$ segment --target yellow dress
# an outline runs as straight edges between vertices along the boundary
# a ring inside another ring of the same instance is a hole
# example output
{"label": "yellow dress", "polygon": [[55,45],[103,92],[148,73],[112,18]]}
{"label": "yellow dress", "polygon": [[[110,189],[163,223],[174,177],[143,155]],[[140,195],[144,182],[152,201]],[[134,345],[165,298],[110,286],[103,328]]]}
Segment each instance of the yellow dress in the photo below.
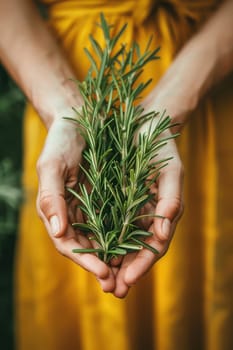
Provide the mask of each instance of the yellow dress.
{"label": "yellow dress", "polygon": [[[35,202],[37,187],[35,165],[45,138],[45,130],[34,110],[28,105],[25,118],[24,167],[24,180],[26,199],[22,209],[21,224],[16,260],[16,304],[16,341],[18,350],[200,350],[233,350],[233,221],[232,208],[233,148],[231,123],[233,104],[231,85],[233,79],[228,79],[205,100],[190,121],[179,141],[179,147],[186,171],[185,190],[186,210],[167,255],[131,291],[126,300],[119,300],[101,291],[94,277],[57,253],[36,213]],[[44,0],[48,7],[51,27],[76,72],[78,79],[82,80],[89,68],[82,48],[89,47],[88,36],[91,33],[98,38],[99,30],[96,25],[100,12],[104,12],[108,20],[118,28],[128,21],[128,28],[123,41],[130,43],[136,39],[143,48],[153,32],[155,45],[161,45],[161,60],[152,62],[145,72],[144,79],[152,76],[154,85],[170,64],[175,54],[192,34],[214,10],[218,1],[201,0],[197,1],[185,0],[154,1],[146,0],[110,0],[64,1]]]}

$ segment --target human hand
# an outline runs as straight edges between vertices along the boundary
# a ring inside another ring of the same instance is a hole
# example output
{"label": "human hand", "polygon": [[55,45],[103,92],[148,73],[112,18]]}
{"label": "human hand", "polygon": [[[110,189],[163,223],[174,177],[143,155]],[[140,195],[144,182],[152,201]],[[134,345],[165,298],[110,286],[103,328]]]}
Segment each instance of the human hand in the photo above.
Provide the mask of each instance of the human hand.
{"label": "human hand", "polygon": [[[174,139],[169,139],[166,144],[160,150],[156,160],[161,160],[172,157],[172,158],[165,167],[161,169],[159,178],[152,188],[152,192],[155,193],[155,202],[154,206],[147,204],[144,209],[144,213],[154,214],[158,217],[147,219],[143,219],[143,228],[154,234],[145,240],[146,243],[154,247],[159,253],[158,256],[146,248],[136,253],[131,253],[124,257],[122,261],[118,260],[119,266],[112,266],[116,280],[116,285],[113,294],[117,297],[125,297],[131,286],[137,282],[167,251],[175,230],[177,223],[181,216],[183,211],[183,200],[182,196],[183,178],[183,168]],[[168,110],[174,110],[174,119],[183,121],[184,116],[188,110],[188,105],[183,104],[180,109],[176,105],[168,90],[167,93],[163,93],[160,98],[153,99],[153,94],[149,95],[143,102],[143,106],[145,110],[159,110],[153,105],[155,100],[161,107],[162,111],[164,107],[163,98],[167,101]],[[149,123],[145,123],[140,132],[147,133],[149,128]],[[172,131],[168,130],[161,136],[166,138],[172,136]],[[182,124],[171,129],[174,131],[181,129]],[[170,108],[168,102],[170,100]],[[171,98],[167,99],[168,95]]]}
{"label": "human hand", "polygon": [[37,207],[38,213],[44,224],[58,252],[70,259],[77,264],[94,274],[99,281],[103,290],[108,291],[114,289],[115,281],[112,272],[109,267],[92,254],[79,254],[71,252],[73,249],[84,248],[91,248],[91,241],[80,232],[73,229],[70,223],[76,221],[78,215],[78,221],[81,221],[80,213],[77,209],[77,203],[67,195],[65,188],[68,187],[74,188],[76,186],[79,167],[82,151],[85,145],[84,141],[77,131],[74,122],[62,119],[53,122],[48,132],[47,138],[44,147],[37,164],[37,169],[39,180],[39,188],[37,202]]}
{"label": "human hand", "polygon": [[149,237],[144,241],[153,247],[159,252],[158,256],[146,248],[136,253],[130,253],[124,257],[119,267],[113,267],[116,280],[116,286],[113,292],[114,295],[121,298],[126,296],[131,286],[135,284],[167,251],[175,230],[178,221],[182,214],[183,208],[182,192],[183,174],[182,166],[174,140],[169,140],[166,146],[163,147],[160,151],[159,158],[163,159],[172,155],[173,159],[169,161],[168,165],[162,169],[158,180],[153,189],[156,200],[156,206],[152,207],[152,205],[145,208],[145,214],[148,213],[164,217],[164,218],[157,217],[143,222],[143,228],[153,233],[153,236]]}

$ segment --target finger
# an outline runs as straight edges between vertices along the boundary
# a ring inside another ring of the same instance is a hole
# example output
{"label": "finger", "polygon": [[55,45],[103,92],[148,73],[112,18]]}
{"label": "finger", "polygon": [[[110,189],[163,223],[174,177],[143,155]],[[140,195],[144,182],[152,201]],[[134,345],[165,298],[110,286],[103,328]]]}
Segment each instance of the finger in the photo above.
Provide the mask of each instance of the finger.
{"label": "finger", "polygon": [[[96,275],[96,277],[101,286],[102,290],[105,292],[112,292],[115,288],[115,275],[110,267],[108,267],[109,274],[106,276],[101,277],[100,275]],[[86,235],[77,230],[74,230],[76,238],[80,244],[81,248],[99,248],[99,246],[97,242],[93,239],[93,235],[91,234]],[[95,255],[89,254],[92,256],[96,257]],[[92,272],[89,268],[88,271]],[[80,211],[79,215],[82,215]],[[98,264],[100,260],[98,258]],[[101,261],[101,265],[103,264]],[[79,253],[82,254],[83,256],[83,253]],[[107,266],[106,264],[103,265]],[[80,222],[80,220],[77,221]]]}
{"label": "finger", "polygon": [[121,299],[125,298],[127,296],[130,289],[130,286],[127,284],[126,283],[123,278],[116,280],[116,287],[113,292],[114,296]]}
{"label": "finger", "polygon": [[171,225],[173,221],[181,216],[183,211],[183,200],[182,196],[183,178],[183,172],[182,168],[181,163],[176,161],[175,166],[168,166],[166,170],[161,174],[158,180],[158,201],[156,206],[155,213],[158,217],[154,217],[154,227],[153,231],[157,237],[158,241],[165,242],[169,240],[171,233]]}
{"label": "finger", "polygon": [[116,286],[115,289],[113,293],[116,297],[121,298],[122,298],[126,297],[129,291],[131,285],[125,280],[125,275],[128,268],[134,259],[136,255],[135,253],[130,253],[124,257],[121,265],[118,271],[115,271],[116,282]]}
{"label": "finger", "polygon": [[[146,240],[147,245],[148,244],[161,253],[157,254],[145,248],[138,252],[133,260],[125,266],[125,271],[122,271],[121,279],[123,279],[125,284],[129,287],[133,285],[143,276],[147,273],[156,261],[164,255],[168,247],[168,243],[160,242],[157,240],[155,234]],[[152,233],[153,227],[153,223],[149,229]]]}
{"label": "finger", "polygon": [[177,222],[183,211],[182,196],[182,188],[183,176],[182,167],[176,162],[176,167],[172,168],[172,167],[163,173],[161,175],[158,182],[158,202],[155,210],[155,214],[162,217],[155,217],[149,231],[153,232],[153,236],[148,238],[146,242],[153,247],[160,253],[156,255],[148,249],[144,249],[138,253],[134,261],[126,268],[124,279],[126,284],[130,286],[135,283],[152,267],[154,263],[166,253],[173,235]]}
{"label": "finger", "polygon": [[40,160],[37,165],[37,169],[39,181],[39,190],[37,200],[37,206],[38,212],[42,220],[49,230],[49,232],[58,237],[65,233],[67,226],[68,219],[67,218],[67,210],[66,203],[64,197],[64,180],[62,175],[62,171],[57,167],[50,164],[47,164]]}
{"label": "finger", "polygon": [[97,279],[100,284],[102,289],[105,293],[109,293],[114,291],[116,283],[115,282],[115,277],[114,273],[110,268],[108,277],[103,279],[97,278]]}
{"label": "finger", "polygon": [[94,274],[102,287],[103,291],[108,292],[114,290],[115,284],[115,276],[111,273],[110,268],[93,254],[81,253],[74,253],[72,249],[76,249],[91,248],[90,240],[80,233],[74,232],[73,228],[69,225],[64,235],[59,237],[55,236],[50,232],[49,227],[49,222],[43,217],[43,213],[41,213],[43,219],[50,237],[52,240],[58,252],[83,268],[88,271]]}
{"label": "finger", "polygon": [[76,223],[80,223],[84,222],[84,220],[83,215],[81,210],[78,206],[79,203],[77,199],[75,198],[71,198],[73,199],[69,201],[69,204],[66,199],[68,214],[68,219],[69,223],[73,224]]}
{"label": "finger", "polygon": [[51,234],[50,236],[55,246],[59,253],[68,258],[86,270],[94,274],[98,280],[105,280],[109,279],[111,281],[113,277],[110,272],[110,268],[95,255],[88,253],[76,253],[72,250],[77,249],[81,249],[90,247],[90,241],[82,235],[78,236],[74,234],[73,228],[69,225],[66,231],[65,235],[55,238]]}

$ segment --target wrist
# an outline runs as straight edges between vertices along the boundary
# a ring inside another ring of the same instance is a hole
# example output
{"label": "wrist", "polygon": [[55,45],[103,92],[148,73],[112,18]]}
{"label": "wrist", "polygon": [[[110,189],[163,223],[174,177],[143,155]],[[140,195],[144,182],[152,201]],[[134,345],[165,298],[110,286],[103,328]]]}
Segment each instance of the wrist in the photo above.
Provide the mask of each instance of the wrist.
{"label": "wrist", "polygon": [[193,39],[182,49],[164,75],[142,104],[146,111],[154,110],[162,113],[166,109],[166,114],[170,116],[172,120],[172,123],[179,124],[178,131],[185,124],[189,114],[195,110],[201,100],[213,83],[216,65],[216,55],[214,43],[207,44],[202,48],[206,40],[201,36],[197,35],[195,39]]}
{"label": "wrist", "polygon": [[80,94],[76,86],[75,82],[70,80],[71,79],[67,79],[62,81],[58,84],[56,89],[50,88],[50,91],[37,88],[37,92],[35,94],[32,102],[39,115],[43,122],[46,128],[49,129],[54,122],[60,120],[65,117],[76,117],[76,115],[72,108],[75,107],[77,108],[81,106],[83,102]]}

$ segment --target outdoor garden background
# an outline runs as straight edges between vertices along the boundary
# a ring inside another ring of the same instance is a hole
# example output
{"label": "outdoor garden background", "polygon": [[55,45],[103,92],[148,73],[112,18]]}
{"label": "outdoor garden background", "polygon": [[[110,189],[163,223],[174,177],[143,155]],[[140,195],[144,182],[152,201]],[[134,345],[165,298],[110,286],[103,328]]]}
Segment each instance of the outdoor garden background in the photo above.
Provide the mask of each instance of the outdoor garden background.
{"label": "outdoor garden background", "polygon": [[24,97],[4,69],[0,63],[0,345],[1,349],[8,350],[14,350],[13,321],[13,271],[14,251],[17,237],[18,223],[18,210],[22,196],[22,192],[20,188],[22,161],[22,119],[24,104]]}

